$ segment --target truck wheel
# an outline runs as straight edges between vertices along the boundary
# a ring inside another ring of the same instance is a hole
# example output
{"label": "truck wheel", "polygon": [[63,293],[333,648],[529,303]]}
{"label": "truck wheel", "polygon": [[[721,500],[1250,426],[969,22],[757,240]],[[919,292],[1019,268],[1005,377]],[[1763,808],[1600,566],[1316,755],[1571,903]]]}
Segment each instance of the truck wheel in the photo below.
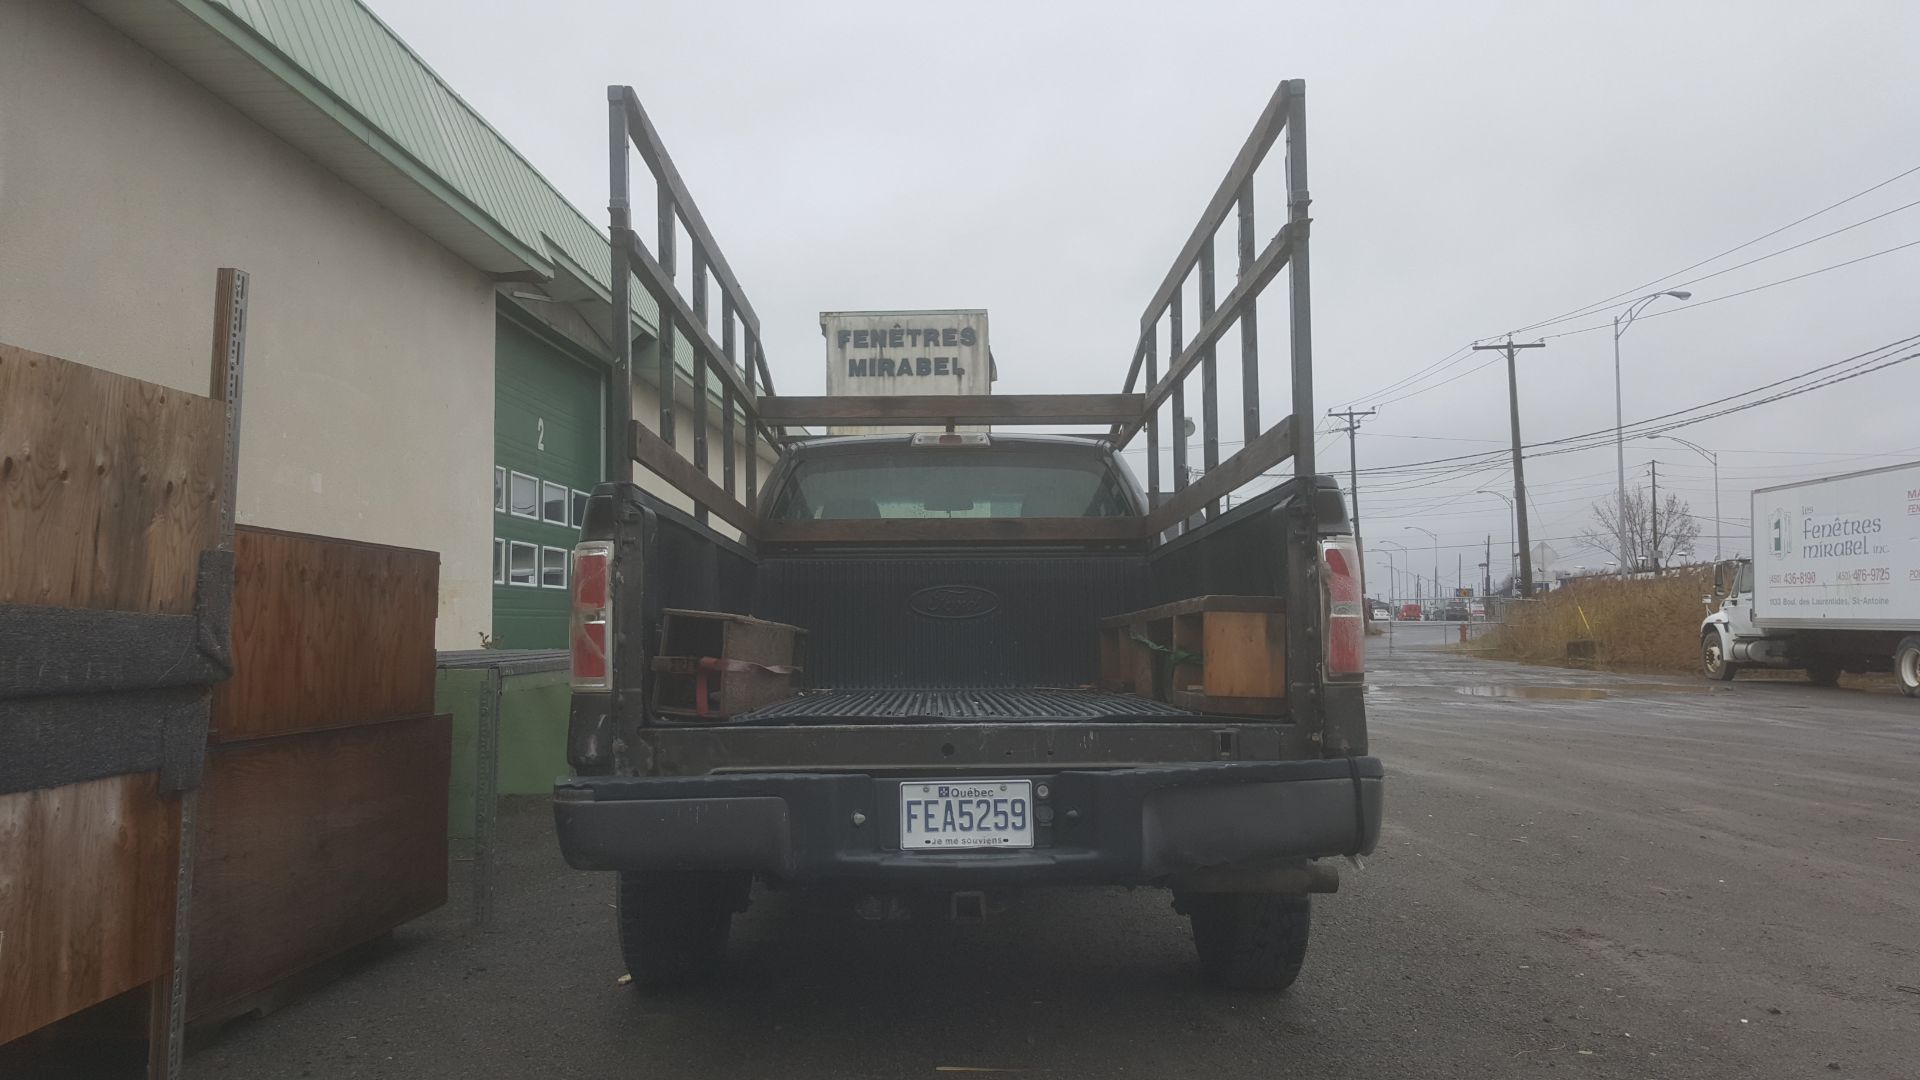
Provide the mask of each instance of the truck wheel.
{"label": "truck wheel", "polygon": [[1226,989],[1279,991],[1288,988],[1299,975],[1308,944],[1310,924],[1310,898],[1302,895],[1198,894],[1184,897],[1182,905],[1190,917],[1196,949],[1206,982]]}
{"label": "truck wheel", "polygon": [[1839,664],[1828,661],[1816,661],[1808,664],[1806,669],[1809,682],[1813,685],[1821,687],[1837,687],[1842,671]]}
{"label": "truck wheel", "polygon": [[1903,694],[1911,698],[1920,697],[1920,636],[1913,636],[1902,640],[1896,649],[1894,656],[1894,671]]}
{"label": "truck wheel", "polygon": [[634,986],[646,991],[665,991],[693,984],[715,972],[723,958],[731,920],[743,890],[731,875],[697,874],[652,874],[621,872],[618,887],[618,929],[622,955]]}
{"label": "truck wheel", "polygon": [[1716,633],[1710,632],[1702,635],[1702,647],[1703,665],[1706,676],[1710,679],[1723,682],[1732,681],[1739,669],[1738,665],[1726,659],[1723,650],[1723,642],[1721,636]]}

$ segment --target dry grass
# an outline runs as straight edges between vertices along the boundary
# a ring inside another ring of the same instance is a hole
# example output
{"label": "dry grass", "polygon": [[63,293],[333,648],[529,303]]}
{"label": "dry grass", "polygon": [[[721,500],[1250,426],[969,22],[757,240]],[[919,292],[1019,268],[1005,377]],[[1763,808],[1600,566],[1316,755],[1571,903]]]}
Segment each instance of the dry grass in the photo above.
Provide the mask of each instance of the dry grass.
{"label": "dry grass", "polygon": [[1699,625],[1707,610],[1700,600],[1710,588],[1710,574],[1703,570],[1690,570],[1657,579],[1595,579],[1568,586],[1537,601],[1518,605],[1505,622],[1480,642],[1484,654],[1507,659],[1562,663],[1569,661],[1569,646],[1575,642],[1591,642],[1591,665],[1616,670],[1683,673],[1698,669]]}

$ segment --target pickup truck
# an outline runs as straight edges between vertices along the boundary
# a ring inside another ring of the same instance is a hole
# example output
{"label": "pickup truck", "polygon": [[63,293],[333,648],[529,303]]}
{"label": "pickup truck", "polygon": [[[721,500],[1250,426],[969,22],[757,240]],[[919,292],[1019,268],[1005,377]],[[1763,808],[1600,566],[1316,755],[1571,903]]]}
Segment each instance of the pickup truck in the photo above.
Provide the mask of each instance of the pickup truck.
{"label": "pickup truck", "polygon": [[[688,984],[720,966],[732,918],[765,889],[842,901],[866,917],[983,918],[1026,889],[1115,886],[1164,888],[1190,924],[1202,975],[1225,988],[1282,990],[1298,977],[1308,944],[1312,896],[1337,889],[1336,859],[1370,853],[1379,837],[1385,773],[1367,745],[1360,562],[1338,484],[1315,470],[1303,85],[1282,82],[1150,304],[1121,394],[784,397],[772,393],[751,313],[630,88],[612,87],[613,341],[628,338],[630,270],[659,307],[663,345],[682,336],[695,355],[695,402],[715,375],[728,407],[720,483],[705,458],[707,412],[695,409],[691,459],[680,450],[671,398],[651,430],[633,417],[631,394],[609,393],[607,479],[592,491],[574,558],[569,776],[556,781],[552,803],[561,851],[575,869],[616,872],[620,950],[634,985],[654,992]],[[636,141],[662,192],[659,250],[670,252],[678,222],[695,237],[694,302],[688,303],[630,225],[626,141]],[[751,633],[802,634],[798,663],[692,656],[664,647],[685,617],[751,622]],[[1289,267],[1284,349],[1292,395],[1284,415],[1262,421],[1253,303],[1264,286]],[[727,708],[665,708],[657,691],[690,671],[775,674],[804,681],[803,690]],[[1184,645],[1115,629],[1150,610],[1246,615],[1235,634]],[[1256,256],[1251,176],[1285,131],[1287,222]],[[1222,460],[1214,344],[1240,324],[1241,448]],[[1214,236],[1234,217],[1240,225],[1238,282],[1216,305]],[[734,459],[734,423],[779,451],[762,484]],[[707,335],[705,258],[723,290],[723,346]],[[794,426],[934,427],[932,431],[817,437]],[[1148,676],[1109,679],[1109,647],[1164,652],[1131,654]],[[1197,276],[1202,320],[1186,337],[1180,287]],[[635,482],[637,464],[688,500],[678,506]],[[1212,683],[1219,671],[1259,673],[1259,694]],[[1145,491],[1120,454],[1144,433]],[[1187,423],[1184,381],[1201,372],[1199,426]],[[1093,435],[1016,434],[1021,426],[1096,425]],[[672,348],[658,349],[661,384],[677,377]],[[745,366],[733,363],[736,321],[748,338]],[[1187,467],[1189,434],[1198,426],[1202,467]],[[1207,657],[1253,657],[1243,669]]]}
{"label": "pickup truck", "polygon": [[[836,539],[745,547],[725,540],[630,484],[600,484],[588,504],[575,573],[582,624],[655,626],[659,608],[732,609],[807,629],[809,692],[712,726],[647,718],[636,684],[579,689],[573,697],[569,757],[579,774],[555,788],[560,844],[574,868],[619,871],[620,940],[634,979],[656,986],[683,982],[717,963],[731,914],[745,907],[751,884],[835,890],[857,903],[984,913],[1003,891],[1050,885],[1166,886],[1191,920],[1202,963],[1215,980],[1235,986],[1285,986],[1297,975],[1307,942],[1310,892],[1331,889],[1337,877],[1311,860],[1370,852],[1380,829],[1382,765],[1367,754],[1357,603],[1328,629],[1329,664],[1319,693],[1279,721],[1196,714],[1145,698],[1094,691],[1097,621],[1166,600],[1210,592],[1284,593],[1285,510],[1297,494],[1315,501],[1327,592],[1357,600],[1356,560],[1342,497],[1330,476],[1279,485],[1175,542],[939,540],[940,525],[992,519],[947,518],[927,506],[988,506],[1043,518],[1140,519],[1146,498],[1106,444],[1070,437],[987,435],[987,444],[945,447],[924,437],[883,435],[812,439],[786,453],[764,487],[759,508],[768,521],[916,520],[930,539],[896,543]],[[970,850],[903,850],[917,787],[1007,788],[1026,847]],[[605,562],[619,551],[643,569],[624,596],[607,594]],[[966,594],[969,610],[921,602],[940,590]]]}

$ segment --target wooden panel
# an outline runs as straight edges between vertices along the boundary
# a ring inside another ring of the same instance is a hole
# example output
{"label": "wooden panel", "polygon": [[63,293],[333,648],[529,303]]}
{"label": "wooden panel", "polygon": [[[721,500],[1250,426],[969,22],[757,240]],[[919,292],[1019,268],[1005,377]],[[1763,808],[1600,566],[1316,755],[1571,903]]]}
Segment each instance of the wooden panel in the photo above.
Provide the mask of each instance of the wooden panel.
{"label": "wooden panel", "polygon": [[434,630],[437,608],[438,553],[244,527],[237,529],[233,624],[235,674],[214,690],[211,741],[219,743],[431,714],[435,671]]}
{"label": "wooden panel", "polygon": [[1204,621],[1203,644],[1204,692],[1213,697],[1280,698],[1286,695],[1285,666],[1285,616],[1265,613],[1209,612],[1199,616],[1190,616]]}
{"label": "wooden panel", "polygon": [[55,788],[0,795],[0,1044],[96,1003],[165,974],[172,949],[174,884],[178,855],[180,798],[160,796],[155,773],[104,778]]}
{"label": "wooden panel", "polygon": [[631,450],[633,459],[749,537],[756,535],[760,527],[760,518],[701,471],[657,434],[636,421],[631,424]]}
{"label": "wooden panel", "polygon": [[1167,650],[1172,646],[1172,619],[1158,619],[1131,624],[1126,628],[1127,638],[1130,648],[1133,693],[1163,701],[1167,700],[1169,667]]}
{"label": "wooden panel", "polygon": [[863,543],[1019,541],[1072,542],[1117,542],[1143,539],[1142,518],[953,518],[947,519],[770,520],[762,523],[758,538],[767,543]]}
{"label": "wooden panel", "polygon": [[0,602],[190,614],[199,554],[217,543],[226,413],[222,403],[0,343]]}
{"label": "wooden panel", "polygon": [[1273,596],[1218,594],[1206,594],[1136,611],[1103,618],[1100,626],[1120,626],[1138,622],[1171,618],[1176,616],[1205,611],[1260,612],[1284,612],[1284,598]]}
{"label": "wooden panel", "polygon": [[1202,475],[1198,480],[1173,494],[1146,517],[1147,531],[1159,533],[1197,513],[1209,504],[1221,499],[1292,456],[1292,438],[1293,418],[1289,416],[1281,420],[1233,455]]}
{"label": "wooden panel", "polygon": [[1063,424],[1136,424],[1142,420],[1145,397],[1140,394],[1030,394],[1010,395],[791,396],[762,398],[760,415],[771,424],[854,424],[858,423],[909,424],[982,424],[1020,421]]}
{"label": "wooden panel", "polygon": [[313,732],[211,749],[199,804],[188,1016],[196,1019],[220,1015],[223,1008],[445,903],[447,883],[447,798],[451,717],[441,715],[334,731]]}
{"label": "wooden panel", "polygon": [[1165,662],[1170,666],[1166,685],[1167,691],[1203,689],[1206,633],[1206,623],[1213,617],[1200,612],[1173,617],[1172,622],[1172,653]]}

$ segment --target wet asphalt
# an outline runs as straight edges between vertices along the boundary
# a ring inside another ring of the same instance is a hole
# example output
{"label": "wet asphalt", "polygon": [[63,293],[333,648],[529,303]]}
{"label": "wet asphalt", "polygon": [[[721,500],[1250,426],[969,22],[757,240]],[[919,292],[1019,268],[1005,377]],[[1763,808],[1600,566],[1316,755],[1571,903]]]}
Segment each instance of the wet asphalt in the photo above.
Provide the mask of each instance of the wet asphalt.
{"label": "wet asphalt", "polygon": [[620,986],[609,878],[565,869],[540,800],[513,802],[502,814],[497,928],[474,930],[460,879],[448,908],[409,925],[349,975],[267,1016],[233,1023],[187,1060],[191,1080],[315,1077],[1082,1077],[1920,1077],[1920,704],[1883,691],[1603,675],[1480,660],[1440,646],[1458,636],[1451,625],[1404,625],[1370,643],[1372,747],[1389,765],[1388,817],[1380,847],[1334,896],[1316,898],[1314,936],[1301,982],[1282,996],[1218,994],[1200,986],[1185,922],[1155,890],[1040,893],[978,925],[861,923],[764,898],[738,920],[725,977],[686,996],[648,1000]]}

